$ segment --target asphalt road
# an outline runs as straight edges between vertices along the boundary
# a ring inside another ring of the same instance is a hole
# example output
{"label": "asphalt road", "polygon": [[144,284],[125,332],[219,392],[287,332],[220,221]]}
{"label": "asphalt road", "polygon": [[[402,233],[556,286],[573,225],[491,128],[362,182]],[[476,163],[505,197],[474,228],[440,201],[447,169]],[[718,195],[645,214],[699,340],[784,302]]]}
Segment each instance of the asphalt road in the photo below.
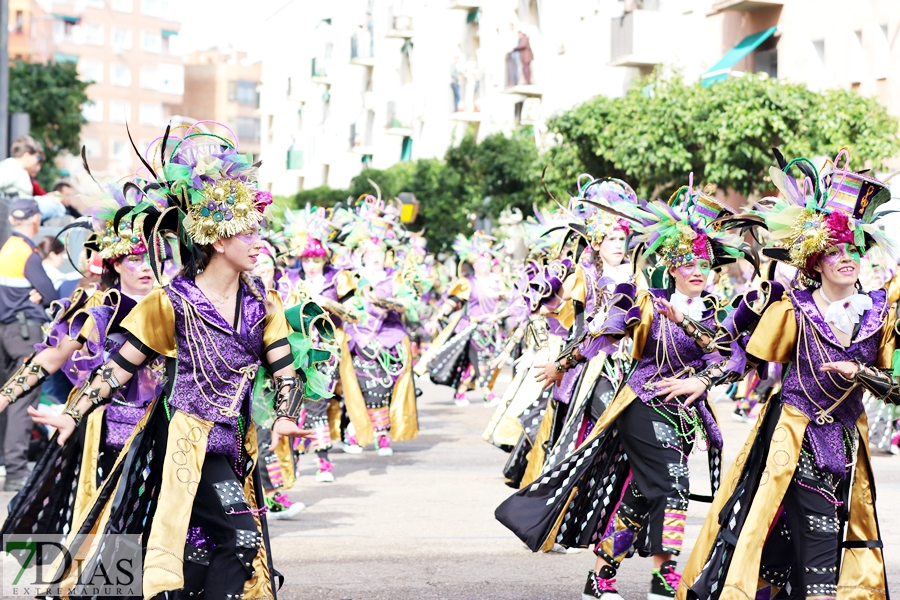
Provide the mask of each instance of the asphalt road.
{"label": "asphalt road", "polygon": [[[593,567],[594,555],[586,550],[576,554],[533,554],[493,517],[494,508],[513,491],[504,485],[501,470],[508,455],[480,439],[482,432],[493,410],[480,405],[480,400],[465,408],[452,405],[453,391],[420,381],[424,394],[419,400],[420,434],[417,440],[394,444],[394,456],[382,459],[369,449],[355,456],[333,451],[336,483],[324,484],[314,482],[315,467],[313,457],[303,457],[300,479],[288,496],[308,505],[295,521],[272,522],[270,529],[276,566],[287,578],[278,598],[327,600],[434,599],[579,599],[588,569]],[[900,595],[900,513],[894,504],[900,496],[900,458],[877,454],[874,458],[882,530],[892,594]],[[646,598],[651,560],[636,557],[625,562],[618,575],[619,588],[625,600]],[[721,407],[727,465],[744,441],[751,426],[729,418],[731,405]],[[690,550],[704,518],[707,504],[691,503],[687,528],[686,553]],[[692,477],[697,490],[709,488],[704,455],[695,455]],[[506,372],[497,383],[499,393],[510,378]]]}
{"label": "asphalt road", "polygon": [[[420,434],[417,440],[395,444],[393,457],[377,457],[371,448],[356,456],[333,450],[336,483],[315,483],[315,461],[311,455],[302,458],[299,481],[288,494],[292,500],[304,502],[308,507],[293,520],[270,523],[275,566],[287,579],[278,597],[284,600],[541,599],[577,600],[595,556],[587,550],[572,554],[533,554],[492,517],[495,507],[513,491],[504,485],[501,470],[508,455],[481,440],[481,434],[493,410],[476,403],[462,408],[454,406],[452,391],[421,380],[423,395],[419,400]],[[892,594],[900,596],[900,514],[895,504],[900,496],[900,458],[876,453],[874,459],[882,529]],[[651,560],[633,557],[619,571],[619,589],[626,600],[646,598]],[[720,407],[728,464],[746,437],[751,425],[733,421],[727,414],[731,406]],[[706,505],[692,502],[687,525],[686,553],[690,550],[705,515]],[[704,456],[697,455],[692,462],[696,490],[709,489]],[[503,373],[497,383],[498,393],[508,383],[510,374]],[[0,504],[4,509],[13,494],[0,492]]]}

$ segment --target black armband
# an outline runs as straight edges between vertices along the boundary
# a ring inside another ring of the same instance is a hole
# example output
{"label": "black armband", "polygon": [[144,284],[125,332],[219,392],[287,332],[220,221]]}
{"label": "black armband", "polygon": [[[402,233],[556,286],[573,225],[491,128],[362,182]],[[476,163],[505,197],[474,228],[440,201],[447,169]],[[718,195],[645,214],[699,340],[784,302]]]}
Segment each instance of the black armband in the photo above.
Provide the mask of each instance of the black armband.
{"label": "black armband", "polygon": [[276,398],[276,418],[286,417],[296,422],[299,418],[304,398],[305,376],[301,372],[296,376],[275,376]]}
{"label": "black armband", "polygon": [[140,366],[131,362],[123,356],[118,352],[112,356],[111,359],[115,363],[128,373],[133,375]]}
{"label": "black armband", "polygon": [[875,368],[867,367],[857,361],[858,371],[855,377],[856,381],[876,397],[887,403],[896,405],[900,405],[900,385],[895,378],[888,373]]}
{"label": "black armband", "polygon": [[273,373],[278,371],[286,367],[291,365],[293,362],[293,358],[292,354],[288,354],[283,357],[278,359],[269,365],[270,369]]}
{"label": "black armband", "polygon": [[138,351],[147,356],[149,356],[155,352],[135,336],[133,334],[129,333],[127,337],[127,341],[138,350]]}
{"label": "black armband", "polygon": [[281,338],[271,344],[265,348],[263,352],[264,354],[281,347],[290,344],[286,338]]}

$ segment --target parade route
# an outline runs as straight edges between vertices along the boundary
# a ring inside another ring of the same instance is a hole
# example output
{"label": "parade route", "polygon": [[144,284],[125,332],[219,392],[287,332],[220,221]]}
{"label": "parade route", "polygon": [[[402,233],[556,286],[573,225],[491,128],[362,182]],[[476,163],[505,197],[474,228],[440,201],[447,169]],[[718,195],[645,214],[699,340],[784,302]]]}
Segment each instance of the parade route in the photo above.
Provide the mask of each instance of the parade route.
{"label": "parade route", "polygon": [[[423,380],[419,383],[425,394],[419,399],[420,433],[418,440],[394,444],[394,457],[380,458],[370,449],[356,457],[333,451],[336,483],[316,484],[313,458],[301,460],[301,477],[288,496],[309,506],[295,520],[270,523],[276,566],[287,578],[279,597],[290,600],[489,599],[519,598],[576,600],[595,558],[588,549],[576,554],[533,554],[492,517],[495,507],[513,491],[504,485],[501,470],[508,455],[480,439],[492,411],[474,401],[469,407],[454,407],[452,391]],[[876,453],[873,457],[891,592],[900,595],[900,512],[893,510],[893,502],[900,492],[900,458]],[[636,558],[626,561],[619,572],[619,591],[626,600],[646,598],[651,560]],[[726,465],[734,457],[752,426],[730,419],[731,403],[719,407],[725,443]],[[690,550],[704,518],[707,504],[691,503],[687,525],[686,551]],[[707,479],[705,459],[694,454],[692,480],[699,492]],[[498,391],[508,383],[509,373],[502,374],[497,386]]]}

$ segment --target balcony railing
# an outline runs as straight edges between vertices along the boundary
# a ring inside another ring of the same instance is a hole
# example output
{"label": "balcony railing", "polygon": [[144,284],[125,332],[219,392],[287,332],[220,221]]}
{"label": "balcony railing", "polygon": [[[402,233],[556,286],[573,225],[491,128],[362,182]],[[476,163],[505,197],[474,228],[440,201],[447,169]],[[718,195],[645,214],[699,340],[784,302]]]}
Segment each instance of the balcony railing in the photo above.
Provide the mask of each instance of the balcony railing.
{"label": "balcony railing", "polygon": [[354,33],[351,37],[351,56],[350,63],[367,66],[374,66],[374,39],[367,31]]}
{"label": "balcony railing", "polygon": [[668,33],[665,21],[667,15],[657,11],[633,10],[611,20],[611,59],[609,65],[614,66],[647,67],[659,64],[663,61],[663,46],[659,43]]}
{"label": "balcony railing", "polygon": [[385,37],[394,38],[408,39],[413,37],[413,28],[412,17],[401,15],[399,16],[392,16],[389,30]]}
{"label": "balcony railing", "polygon": [[720,0],[712,5],[710,14],[726,11],[742,11],[752,12],[774,8],[781,8],[784,4],[783,0]]}
{"label": "balcony railing", "polygon": [[413,133],[413,120],[409,110],[408,103],[391,101],[387,103],[386,112],[386,132],[392,135],[411,136]]}

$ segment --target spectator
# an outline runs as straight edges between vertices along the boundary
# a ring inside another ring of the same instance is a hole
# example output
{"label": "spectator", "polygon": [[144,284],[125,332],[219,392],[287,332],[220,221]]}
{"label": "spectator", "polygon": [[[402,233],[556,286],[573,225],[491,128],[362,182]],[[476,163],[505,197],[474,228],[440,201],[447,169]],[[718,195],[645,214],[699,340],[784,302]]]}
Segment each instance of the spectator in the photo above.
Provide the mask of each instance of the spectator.
{"label": "spectator", "polygon": [[79,278],[75,278],[67,280],[59,287],[59,297],[70,297],[75,290],[79,288],[86,288],[93,284],[97,284],[101,290],[105,290],[106,288],[102,281],[101,275],[103,271],[102,263],[102,259],[96,252],[89,263],[86,251],[82,251],[79,261],[78,270],[85,275]]}
{"label": "spectator", "polygon": [[[57,292],[43,268],[38,250],[32,240],[38,233],[40,226],[40,211],[36,200],[28,198],[16,198],[9,205],[9,218],[12,228],[11,236],[0,249],[0,369],[3,381],[9,380],[23,363],[23,359],[32,354],[34,344],[43,340],[42,326],[47,320],[45,309],[57,298]],[[22,488],[28,475],[27,462],[28,447],[33,423],[26,410],[27,406],[36,406],[40,400],[41,386],[37,385],[13,404],[5,406],[6,400],[0,400],[0,408],[6,410],[6,426],[4,444],[6,471],[4,491],[16,491]]]}
{"label": "spectator", "polygon": [[518,37],[516,33],[515,24],[511,22],[509,24],[509,36],[508,47],[511,49],[507,55],[506,65],[507,71],[507,87],[511,87],[518,84],[519,59],[519,53],[516,47],[518,44]]}
{"label": "spectator", "polygon": [[[32,178],[38,174],[43,158],[43,152],[40,144],[28,135],[17,138],[11,145],[10,157],[0,162],[0,197],[5,196],[15,198],[29,198],[34,196],[35,190]],[[38,202],[42,219],[47,219],[62,216],[66,214],[65,208],[57,196],[41,196]]]}
{"label": "spectator", "polygon": [[37,247],[42,258],[42,265],[46,273],[53,283],[54,287],[58,290],[63,282],[72,279],[78,279],[82,276],[77,273],[64,273],[60,269],[66,258],[65,253],[65,247],[59,239],[52,236],[46,236],[38,242]]}
{"label": "spectator", "polygon": [[460,112],[460,100],[461,96],[460,89],[459,72],[458,68],[459,56],[454,56],[450,71],[450,83],[453,94],[454,108],[454,112]]}
{"label": "spectator", "polygon": [[518,33],[518,44],[515,49],[518,53],[522,68],[523,79],[524,79],[526,85],[531,85],[532,83],[530,66],[533,59],[533,55],[528,36],[521,30]]}
{"label": "spectator", "polygon": [[66,181],[58,181],[54,186],[53,191],[58,194],[62,203],[66,208],[67,214],[75,219],[82,218],[82,213],[73,205],[73,201],[75,198],[75,191],[72,185]]}

